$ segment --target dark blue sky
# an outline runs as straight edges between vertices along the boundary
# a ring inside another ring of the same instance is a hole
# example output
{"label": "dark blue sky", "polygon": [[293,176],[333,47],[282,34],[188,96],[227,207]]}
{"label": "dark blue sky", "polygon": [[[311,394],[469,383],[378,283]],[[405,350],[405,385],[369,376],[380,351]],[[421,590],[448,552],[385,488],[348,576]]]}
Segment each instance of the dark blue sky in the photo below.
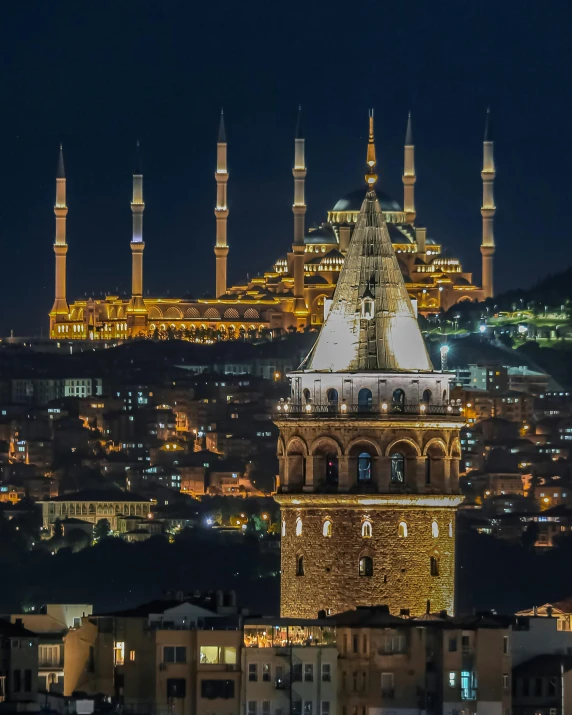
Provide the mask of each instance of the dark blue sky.
{"label": "dark blue sky", "polygon": [[3,70],[0,127],[4,147],[0,179],[0,240],[3,252],[0,333],[28,334],[45,328],[53,299],[54,180],[59,140],[64,142],[68,183],[68,297],[130,286],[130,196],[134,141],[141,140],[145,181],[145,289],[200,295],[214,290],[214,172],[218,113],[224,104],[229,145],[229,280],[265,270],[291,243],[293,133],[297,103],[304,103],[308,174],[307,181],[308,224],[321,221],[338,198],[362,182],[368,107],[375,107],[379,169],[382,187],[401,201],[402,148],[407,110],[413,110],[416,151],[418,222],[462,260],[480,282],[480,220],[482,137],[486,105],[493,107],[497,159],[496,282],[498,289],[532,285],[538,277],[572,264],[572,244],[567,213],[572,185],[570,8],[567,2],[395,0],[273,2],[266,0],[221,0],[209,3],[168,0],[100,0],[90,3],[73,0],[37,0],[4,7],[0,33],[0,59]]}

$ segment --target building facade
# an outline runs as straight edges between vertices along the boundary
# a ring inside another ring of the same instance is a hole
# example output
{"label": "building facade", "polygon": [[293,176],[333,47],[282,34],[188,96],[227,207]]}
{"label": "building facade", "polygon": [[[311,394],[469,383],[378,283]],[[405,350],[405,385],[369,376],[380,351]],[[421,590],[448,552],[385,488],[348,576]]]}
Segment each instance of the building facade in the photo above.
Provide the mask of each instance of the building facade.
{"label": "building facade", "polygon": [[[50,313],[50,338],[56,340],[118,340],[138,336],[164,336],[171,333],[193,340],[228,339],[321,325],[328,303],[334,292],[360,212],[363,196],[361,189],[351,191],[336,203],[320,226],[306,231],[305,181],[306,177],[305,142],[299,115],[296,131],[293,174],[294,184],[294,233],[292,247],[264,274],[228,286],[227,261],[230,241],[227,232],[229,212],[227,196],[229,177],[224,119],[221,115],[217,145],[216,178],[216,286],[214,298],[205,299],[151,297],[145,293],[143,282],[143,217],[145,206],[143,195],[143,175],[139,159],[133,174],[132,217],[132,295],[108,295],[103,298],[88,297],[68,303],[66,289],[66,264],[68,248],[66,230],[67,205],[65,168],[61,147],[56,182],[56,234],[54,246],[56,266],[56,285],[54,305]],[[494,213],[493,185],[495,173],[491,127],[487,113],[482,173],[483,189],[482,220],[483,288],[477,286],[458,258],[448,256],[438,240],[428,235],[426,228],[417,224],[414,191],[417,178],[411,120],[409,115],[404,148],[403,203],[378,190],[378,200],[410,297],[416,301],[420,312],[427,315],[434,314],[459,302],[481,300],[493,295]]]}
{"label": "building facade", "polygon": [[428,609],[454,611],[455,510],[461,500],[458,487],[460,415],[449,401],[449,376],[433,370],[375,191],[375,148],[371,115],[366,178],[367,190],[329,312],[313,349],[301,369],[290,374],[291,397],[278,405],[275,421],[280,430],[278,452],[280,467],[278,496],[282,517],[281,616],[315,618],[320,611],[335,613],[361,606],[384,603],[397,613],[402,609],[419,616]]}

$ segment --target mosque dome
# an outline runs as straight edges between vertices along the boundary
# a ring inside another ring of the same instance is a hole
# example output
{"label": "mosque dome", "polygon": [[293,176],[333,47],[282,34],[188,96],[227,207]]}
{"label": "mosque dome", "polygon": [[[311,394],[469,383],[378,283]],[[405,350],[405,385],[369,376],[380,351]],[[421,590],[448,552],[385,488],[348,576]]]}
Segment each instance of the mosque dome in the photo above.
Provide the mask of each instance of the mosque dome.
{"label": "mosque dome", "polygon": [[[360,211],[366,194],[366,187],[364,186],[347,194],[336,203],[333,209],[334,212],[341,211]],[[387,194],[380,190],[376,190],[377,197],[383,212],[400,212],[403,210],[400,204]]]}

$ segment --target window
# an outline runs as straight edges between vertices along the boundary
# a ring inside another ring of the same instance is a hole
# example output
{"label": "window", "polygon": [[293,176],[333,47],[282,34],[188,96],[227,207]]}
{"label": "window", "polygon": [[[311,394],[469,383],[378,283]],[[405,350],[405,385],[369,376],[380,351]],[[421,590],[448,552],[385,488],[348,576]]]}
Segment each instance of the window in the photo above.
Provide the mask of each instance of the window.
{"label": "window", "polygon": [[302,534],[303,526],[301,517],[297,517],[296,522],[296,536],[301,536]]}
{"label": "window", "polygon": [[338,479],[339,475],[338,470],[338,458],[336,454],[332,453],[325,454],[325,480],[327,485],[334,486],[338,484]]}
{"label": "window", "polygon": [[505,690],[509,689],[509,677],[508,673],[504,673],[502,677],[503,689],[505,689]]}
{"label": "window", "polygon": [[462,635],[462,640],[461,638],[462,646],[462,653],[465,654],[469,654],[471,649],[470,648],[470,639],[468,635]]}
{"label": "window", "polygon": [[395,484],[400,484],[404,483],[405,479],[405,458],[403,454],[399,453],[395,453],[391,455],[391,482]]}
{"label": "window", "polygon": [[174,698],[185,698],[186,694],[186,680],[183,678],[171,678],[167,680],[167,696],[169,699]]}
{"label": "window", "polygon": [[270,701],[266,700],[262,702],[262,715],[270,715]]}
{"label": "window", "polygon": [[449,646],[448,648],[449,652],[456,652],[457,650],[457,638],[455,637],[450,637],[449,640]]}
{"label": "window", "polygon": [[135,662],[136,658],[136,651],[134,650],[130,650],[129,653],[129,661],[131,662]]}
{"label": "window", "polygon": [[114,659],[115,665],[124,665],[125,646],[125,642],[116,642],[114,649]]}
{"label": "window", "polygon": [[436,521],[433,521],[431,527],[432,537],[436,539],[439,535],[439,529],[438,525]]}
{"label": "window", "polygon": [[203,679],[201,682],[201,697],[207,699],[214,699],[218,698],[227,699],[232,699],[235,695],[235,685],[233,680],[213,680]]}
{"label": "window", "polygon": [[429,404],[431,400],[432,394],[431,390],[427,389],[426,388],[423,392],[422,396],[422,400],[424,404]]}
{"label": "window", "polygon": [[437,557],[431,555],[430,560],[430,575],[434,577],[438,577],[439,575],[439,563]]}
{"label": "window", "polygon": [[354,635],[353,638],[353,652],[357,654],[358,652],[359,654],[359,639],[357,635]]}
{"label": "window", "polygon": [[236,664],[236,648],[220,646],[201,646],[200,648],[199,659],[201,664]]}
{"label": "window", "polygon": [[296,576],[304,576],[304,557],[301,555],[297,557],[296,568]]}
{"label": "window", "polygon": [[321,706],[321,711],[320,715],[330,715],[331,711],[330,706],[330,701],[322,701]]}
{"label": "window", "polygon": [[372,473],[372,458],[370,454],[366,452],[359,453],[357,464],[357,475],[358,481],[362,483],[371,481]]}
{"label": "window", "polygon": [[312,715],[313,711],[313,702],[311,701],[304,701],[303,714],[304,715]]}
{"label": "window", "polygon": [[325,520],[323,524],[323,536],[326,537],[331,537],[332,535],[332,524],[330,520]]}
{"label": "window", "polygon": [[295,701],[291,703],[291,711],[292,715],[302,715],[302,701],[298,700],[295,700]]}
{"label": "window", "polygon": [[322,674],[321,676],[322,682],[331,682],[331,664],[322,664]]}
{"label": "window", "polygon": [[362,524],[362,537],[365,538],[371,538],[372,536],[372,525],[370,521],[364,521]]}
{"label": "window", "polygon": [[248,701],[247,707],[247,711],[248,715],[257,715],[257,701]]}
{"label": "window", "polygon": [[302,682],[302,663],[293,663],[291,667],[292,682]]}
{"label": "window", "polygon": [[250,663],[248,666],[248,680],[251,682],[256,682],[258,679],[258,665],[255,663]]}
{"label": "window", "polygon": [[509,638],[508,636],[504,636],[503,639],[503,654],[507,655],[508,653],[509,655]]}
{"label": "window", "polygon": [[453,525],[450,521],[448,529],[449,537],[452,538],[453,536]]}
{"label": "window", "polygon": [[32,672],[29,668],[24,671],[24,692],[29,693],[32,691]]}
{"label": "window", "polygon": [[307,682],[313,682],[313,664],[304,664],[303,670],[304,674],[304,681]]}
{"label": "window", "polygon": [[403,412],[405,405],[405,392],[401,389],[397,389],[393,392],[392,399],[392,408],[391,406],[393,412]]}
{"label": "window", "polygon": [[271,665],[269,664],[263,664],[262,667],[262,680],[268,683],[271,679]]}
{"label": "window", "polygon": [[401,538],[406,538],[408,535],[408,530],[406,522],[401,522],[399,523],[398,528],[398,536]]}
{"label": "window", "polygon": [[368,641],[367,636],[365,633],[362,638],[362,652],[365,654],[367,654],[368,650]]}
{"label": "window", "polygon": [[452,671],[453,672],[449,672],[449,687],[454,688],[456,687],[456,672]]}
{"label": "window", "polygon": [[310,392],[307,388],[303,390],[303,395],[304,401],[306,404],[309,403],[310,399]]}
{"label": "window", "polygon": [[328,407],[333,411],[337,410],[338,404],[338,393],[336,389],[331,388],[328,389],[326,394],[327,398]]}
{"label": "window", "polygon": [[384,638],[384,645],[383,650],[384,654],[404,653],[405,649],[406,641],[405,636],[401,635],[395,636],[388,636]]}
{"label": "window", "polygon": [[372,391],[366,388],[362,388],[358,394],[358,410],[370,410],[372,406]]}
{"label": "window", "polygon": [[359,561],[359,576],[369,577],[373,576],[373,561],[371,557],[367,556],[362,556]]}
{"label": "window", "polygon": [[394,677],[393,673],[381,673],[381,689],[383,697],[393,697],[394,693]]}
{"label": "window", "polygon": [[163,650],[163,661],[166,663],[186,663],[186,647],[165,646]]}
{"label": "window", "polygon": [[282,537],[286,536],[286,524],[285,520],[282,520],[281,531],[281,533]]}
{"label": "window", "polygon": [[475,700],[477,696],[477,678],[475,672],[461,671],[461,700]]}

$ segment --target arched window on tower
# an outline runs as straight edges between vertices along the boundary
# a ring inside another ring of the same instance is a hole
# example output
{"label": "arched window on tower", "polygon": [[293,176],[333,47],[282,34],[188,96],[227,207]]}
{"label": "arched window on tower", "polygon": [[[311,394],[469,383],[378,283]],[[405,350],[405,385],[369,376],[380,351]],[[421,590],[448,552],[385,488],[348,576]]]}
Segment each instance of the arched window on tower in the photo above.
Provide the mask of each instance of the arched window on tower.
{"label": "arched window on tower", "polygon": [[448,531],[450,539],[451,538],[453,537],[453,525],[450,521]]}
{"label": "arched window on tower", "polygon": [[299,555],[298,557],[297,555],[296,566],[296,576],[304,576],[304,559],[303,555]]}
{"label": "arched window on tower", "polygon": [[435,556],[431,556],[430,559],[430,575],[433,577],[438,577],[439,575],[439,562],[437,557]]}
{"label": "arched window on tower", "polygon": [[357,474],[358,482],[363,483],[367,483],[371,482],[372,476],[372,459],[371,455],[367,452],[363,452],[359,454],[357,462]]}
{"label": "arched window on tower", "polygon": [[372,536],[372,526],[371,522],[366,520],[362,524],[362,538],[371,538]]}
{"label": "arched window on tower", "polygon": [[439,534],[439,529],[438,525],[436,521],[433,521],[431,527],[432,537],[434,538],[438,538]]}
{"label": "arched window on tower", "polygon": [[297,517],[296,522],[296,536],[301,536],[303,527],[302,523],[302,519],[299,517]]}
{"label": "arched window on tower", "polygon": [[333,486],[337,486],[338,482],[338,458],[336,454],[332,453],[325,454],[325,480],[327,485]]}
{"label": "arched window on tower", "polygon": [[399,523],[398,528],[398,536],[401,538],[406,538],[408,535],[408,530],[407,523],[403,521]]}
{"label": "arched window on tower", "polygon": [[359,576],[369,577],[373,576],[373,561],[371,557],[367,556],[362,556],[359,561]]}
{"label": "arched window on tower", "polygon": [[328,519],[324,521],[323,526],[323,536],[326,537],[331,537],[332,535],[332,525],[331,521]]}
{"label": "arched window on tower", "polygon": [[310,400],[310,392],[307,388],[303,390],[303,400],[305,404],[309,404],[308,403]]}
{"label": "arched window on tower", "polygon": [[431,401],[432,393],[430,389],[426,389],[423,391],[422,398],[422,402],[426,404],[427,405],[429,405]]}
{"label": "arched window on tower", "polygon": [[286,524],[285,520],[282,520],[281,529],[281,536],[284,537],[285,537],[286,533]]}
{"label": "arched window on tower", "polygon": [[405,456],[401,453],[395,453],[391,455],[391,482],[395,484],[403,484],[405,480]]}
{"label": "arched window on tower", "polygon": [[326,394],[327,396],[327,400],[329,411],[337,411],[338,405],[338,391],[333,388],[328,389]]}
{"label": "arched window on tower", "polygon": [[372,392],[367,388],[361,388],[358,394],[358,409],[361,411],[367,411],[371,410],[372,404]]}
{"label": "arched window on tower", "polygon": [[395,389],[392,395],[392,405],[391,407],[393,412],[403,412],[405,407],[405,392],[401,389]]}

